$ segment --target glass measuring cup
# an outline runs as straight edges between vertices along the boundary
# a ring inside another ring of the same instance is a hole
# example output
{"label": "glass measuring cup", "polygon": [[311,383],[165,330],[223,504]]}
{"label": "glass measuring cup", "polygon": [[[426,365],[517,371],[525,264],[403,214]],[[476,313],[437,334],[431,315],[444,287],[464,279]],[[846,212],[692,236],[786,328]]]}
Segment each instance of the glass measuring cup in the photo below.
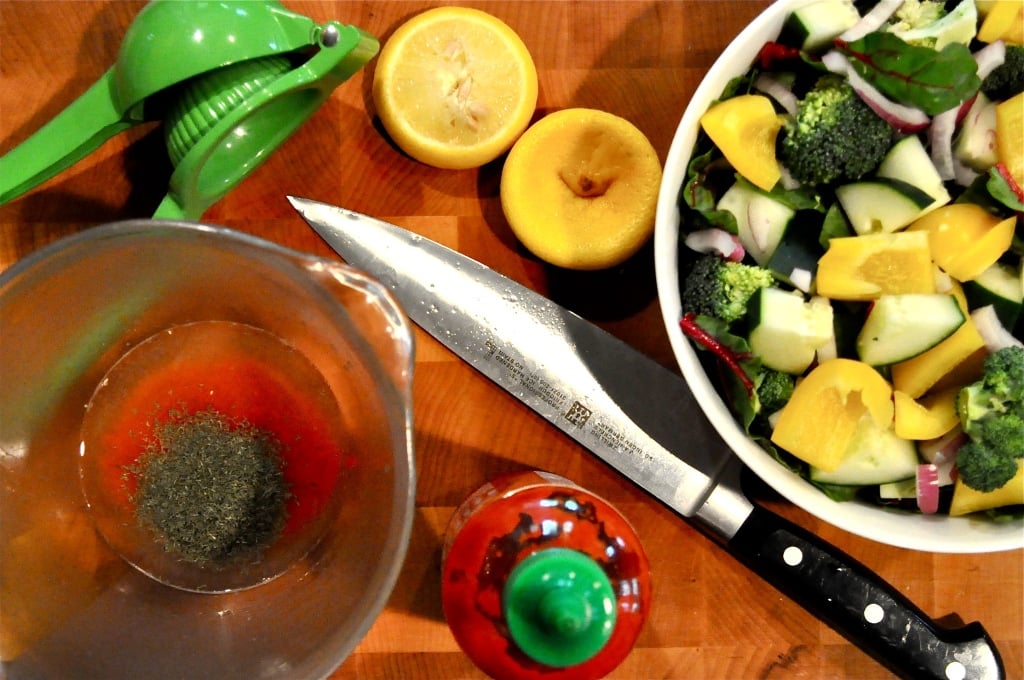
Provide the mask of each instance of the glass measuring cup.
{"label": "glass measuring cup", "polygon": [[[138,220],[96,227],[42,249],[0,274],[0,370],[5,384],[0,399],[0,515],[0,548],[4,569],[19,576],[3,594],[7,621],[16,643],[2,654],[7,677],[80,674],[95,676],[285,677],[326,675],[353,649],[384,605],[400,569],[411,530],[415,484],[410,403],[413,347],[410,325],[383,287],[343,264],[302,254],[224,228],[177,222]],[[309,545],[264,579],[222,582],[190,583],[180,574],[164,583],[129,565],[133,558],[111,548],[81,489],[79,475],[81,427],[95,389],[123,355],[165,330],[212,321],[235,322],[270,333],[306,357],[322,376],[338,406],[344,428],[344,465],[338,479],[337,502]]]}

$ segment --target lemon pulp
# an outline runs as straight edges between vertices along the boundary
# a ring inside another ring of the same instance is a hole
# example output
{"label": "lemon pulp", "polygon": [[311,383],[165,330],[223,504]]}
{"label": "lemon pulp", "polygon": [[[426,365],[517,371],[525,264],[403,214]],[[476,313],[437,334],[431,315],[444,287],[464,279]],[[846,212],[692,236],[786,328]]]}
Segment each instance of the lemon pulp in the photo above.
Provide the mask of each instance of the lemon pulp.
{"label": "lemon pulp", "polygon": [[484,11],[459,7],[439,7],[414,16],[396,30],[383,47],[377,62],[373,82],[373,99],[382,123],[394,142],[412,158],[436,167],[452,169],[479,167],[505,153],[528,125],[537,103],[537,72],[529,51],[516,33],[505,23]]}

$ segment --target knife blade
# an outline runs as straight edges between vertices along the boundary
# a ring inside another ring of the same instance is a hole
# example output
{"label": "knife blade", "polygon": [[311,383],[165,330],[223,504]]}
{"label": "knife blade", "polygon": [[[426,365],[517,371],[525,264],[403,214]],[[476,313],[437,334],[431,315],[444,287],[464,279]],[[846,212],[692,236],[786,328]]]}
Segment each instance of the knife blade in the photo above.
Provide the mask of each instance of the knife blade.
{"label": "knife blade", "polygon": [[891,585],[846,554],[801,527],[749,501],[739,488],[736,472],[740,464],[710,424],[681,377],[571,311],[474,260],[412,232],[363,214],[291,195],[288,200],[310,226],[349,264],[366,272],[391,289],[412,320],[471,365],[664,504],[718,539],[735,558],[901,677],[955,680],[959,678],[1002,679],[1002,659],[985,629],[977,621],[958,628],[941,627]]}

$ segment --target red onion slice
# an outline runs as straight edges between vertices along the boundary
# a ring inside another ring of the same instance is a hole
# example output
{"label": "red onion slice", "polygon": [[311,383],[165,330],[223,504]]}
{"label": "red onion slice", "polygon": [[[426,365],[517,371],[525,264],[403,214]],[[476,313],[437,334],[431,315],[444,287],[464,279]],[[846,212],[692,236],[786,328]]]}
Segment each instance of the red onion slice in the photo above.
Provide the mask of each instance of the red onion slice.
{"label": "red onion slice", "polygon": [[798,289],[805,293],[809,293],[813,282],[813,275],[811,271],[803,268],[794,268],[789,275],[790,282]]}
{"label": "red onion slice", "polygon": [[901,133],[914,133],[926,129],[931,122],[928,116],[921,110],[894,102],[886,97],[857,73],[846,56],[834,49],[822,56],[822,63],[830,72],[845,76],[859,96],[873,111]]}
{"label": "red onion slice", "polygon": [[904,0],[881,0],[855,24],[840,35],[838,39],[847,42],[857,40],[867,34],[878,30],[894,13],[902,5]]}
{"label": "red onion slice", "polygon": [[967,435],[963,432],[961,427],[957,426],[947,433],[937,438],[923,441],[918,446],[919,453],[925,461],[940,466],[954,464],[959,449],[967,440]]}
{"label": "red onion slice", "polygon": [[1024,343],[1012,335],[1001,323],[992,304],[971,311],[971,318],[990,353],[1006,347],[1015,346],[1024,347]]}
{"label": "red onion slice", "polygon": [[977,75],[982,81],[996,68],[1004,63],[1006,54],[1005,43],[1001,40],[996,40],[975,52],[973,56],[977,65]]}
{"label": "red onion slice", "polygon": [[741,261],[745,254],[743,247],[736,236],[720,228],[710,228],[691,232],[684,239],[685,245],[695,251],[703,253],[715,253],[727,259],[734,261]]}
{"label": "red onion slice", "polygon": [[928,133],[931,159],[942,180],[947,181],[956,177],[952,146],[952,141],[961,107],[957,106],[933,117]]}
{"label": "red onion slice", "polygon": [[761,73],[753,84],[754,88],[764,93],[773,99],[790,115],[795,115],[797,111],[797,97],[789,87],[767,74]]}
{"label": "red onion slice", "polygon": [[954,155],[953,161],[954,171],[954,180],[959,186],[966,187],[971,186],[976,179],[982,174],[968,166],[961,161]]}

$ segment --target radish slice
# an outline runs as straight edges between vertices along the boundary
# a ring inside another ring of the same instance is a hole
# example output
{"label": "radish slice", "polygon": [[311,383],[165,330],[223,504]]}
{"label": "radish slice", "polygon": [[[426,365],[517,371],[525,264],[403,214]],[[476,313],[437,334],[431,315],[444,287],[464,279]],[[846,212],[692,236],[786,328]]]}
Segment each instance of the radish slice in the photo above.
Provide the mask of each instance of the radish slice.
{"label": "radish slice", "polygon": [[992,305],[987,305],[971,312],[971,317],[989,352],[994,352],[1006,347],[1015,346],[1024,347],[1024,343],[1012,335],[1001,323]]}
{"label": "radish slice", "polygon": [[931,150],[930,154],[932,161],[942,180],[947,181],[955,178],[955,170],[952,147],[952,141],[960,111],[959,106],[939,114],[934,117],[928,133]]}
{"label": "radish slice", "polygon": [[856,23],[840,35],[838,39],[846,42],[857,40],[867,34],[878,30],[893,14],[902,4],[904,0],[880,0],[875,6]]}
{"label": "radish slice", "polygon": [[762,73],[758,77],[753,84],[754,88],[773,98],[789,115],[795,115],[797,111],[797,97],[790,88],[769,75]]}
{"label": "radish slice", "polygon": [[822,56],[822,63],[830,72],[845,76],[859,96],[873,111],[900,132],[907,133],[916,133],[928,127],[931,121],[922,110],[894,102],[886,97],[857,73],[846,56],[833,49]]}
{"label": "radish slice", "polygon": [[938,511],[939,499],[938,469],[935,464],[927,463],[918,466],[916,483],[917,491],[917,506],[923,514],[934,514]]}
{"label": "radish slice", "polygon": [[1006,54],[1005,43],[1001,40],[996,40],[975,52],[973,56],[977,65],[977,74],[980,80],[984,80],[996,68],[1004,63]]}
{"label": "radish slice", "polygon": [[734,261],[741,261],[745,254],[743,247],[736,236],[718,228],[709,228],[703,230],[699,230],[689,233],[684,240],[685,245],[695,251],[703,253],[715,253],[727,259]]}

